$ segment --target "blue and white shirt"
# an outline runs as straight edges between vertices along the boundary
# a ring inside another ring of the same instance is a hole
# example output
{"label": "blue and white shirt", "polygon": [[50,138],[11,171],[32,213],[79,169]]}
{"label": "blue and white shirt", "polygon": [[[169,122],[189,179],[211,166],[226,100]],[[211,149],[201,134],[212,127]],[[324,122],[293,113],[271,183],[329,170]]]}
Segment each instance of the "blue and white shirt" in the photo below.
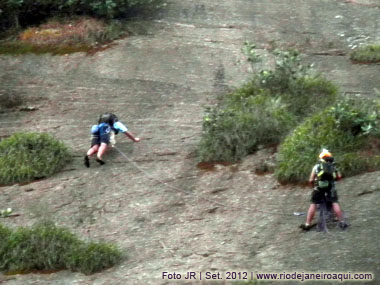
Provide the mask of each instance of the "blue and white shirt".
{"label": "blue and white shirt", "polygon": [[111,127],[106,123],[102,123],[98,125],[93,125],[91,129],[91,134],[94,136],[100,136],[100,137],[105,135],[109,135],[109,134],[111,131]]}
{"label": "blue and white shirt", "polygon": [[118,121],[117,122],[116,121],[112,127],[113,130],[117,132],[116,133],[120,131],[120,132],[124,133],[128,131],[128,128],[122,123]]}

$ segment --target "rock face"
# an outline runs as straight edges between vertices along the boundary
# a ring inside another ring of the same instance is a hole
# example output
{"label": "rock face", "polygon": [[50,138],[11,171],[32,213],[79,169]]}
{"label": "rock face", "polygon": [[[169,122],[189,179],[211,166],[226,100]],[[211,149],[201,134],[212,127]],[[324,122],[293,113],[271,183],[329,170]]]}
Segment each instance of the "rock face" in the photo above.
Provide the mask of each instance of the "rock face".
{"label": "rock face", "polygon": [[[379,1],[340,1],[300,0],[256,1],[240,0],[228,1],[204,0],[190,1],[172,0],[155,20],[134,22],[143,33],[118,41],[116,46],[91,56],[78,53],[66,56],[38,56],[0,57],[0,92],[22,95],[28,106],[39,106],[32,112],[0,112],[0,137],[19,131],[46,131],[56,136],[74,149],[77,158],[67,170],[51,178],[26,185],[0,187],[0,208],[11,207],[17,215],[1,220],[8,225],[29,225],[45,216],[71,229],[84,238],[104,240],[117,243],[126,253],[126,260],[119,266],[90,276],[64,271],[46,275],[31,274],[0,277],[7,284],[166,284],[163,273],[209,272],[220,273],[224,281],[227,271],[270,272],[370,272],[380,276],[379,214],[380,178],[377,172],[346,179],[339,183],[340,202],[352,226],[344,233],[336,228],[325,234],[314,231],[304,234],[298,228],[304,217],[293,216],[293,212],[307,211],[310,189],[290,185],[280,186],[270,174],[256,175],[257,161],[269,161],[264,150],[238,164],[215,167],[211,170],[197,169],[193,153],[200,136],[204,105],[211,104],[219,94],[240,85],[249,75],[250,68],[240,50],[245,40],[255,43],[261,55],[267,57],[266,49],[276,47],[294,47],[303,52],[305,62],[314,62],[317,69],[342,88],[340,92],[371,96],[380,85],[380,65],[352,65],[348,58],[351,49],[356,46],[380,41]],[[113,111],[142,141],[134,145],[119,134],[117,148],[110,150],[105,158],[107,165],[100,167],[93,160],[90,169],[84,168],[82,157],[89,146],[89,130],[100,112]],[[269,57],[263,64],[272,64]]]}

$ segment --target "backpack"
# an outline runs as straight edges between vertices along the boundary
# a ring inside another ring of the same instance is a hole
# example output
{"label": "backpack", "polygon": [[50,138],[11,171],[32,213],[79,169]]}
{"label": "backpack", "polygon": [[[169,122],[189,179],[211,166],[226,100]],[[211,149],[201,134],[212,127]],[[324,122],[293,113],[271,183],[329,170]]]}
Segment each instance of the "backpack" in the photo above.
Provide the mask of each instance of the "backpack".
{"label": "backpack", "polygon": [[331,182],[335,180],[336,176],[336,169],[333,160],[321,160],[319,163],[317,170],[317,176],[318,186],[321,188],[325,188],[329,186]]}
{"label": "backpack", "polygon": [[93,137],[105,135],[103,134],[109,134],[111,130],[110,126],[106,123],[101,123],[98,125],[93,125],[91,129],[91,133]]}

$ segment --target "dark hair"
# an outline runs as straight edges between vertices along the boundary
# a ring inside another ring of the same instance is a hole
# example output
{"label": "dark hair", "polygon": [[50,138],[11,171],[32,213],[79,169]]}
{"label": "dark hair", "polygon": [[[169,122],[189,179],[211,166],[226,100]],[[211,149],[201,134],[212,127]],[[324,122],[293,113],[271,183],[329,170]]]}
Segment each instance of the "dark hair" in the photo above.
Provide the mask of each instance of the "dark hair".
{"label": "dark hair", "polygon": [[106,123],[112,126],[113,126],[114,123],[118,121],[118,117],[114,114],[112,113],[106,113],[101,115],[100,116],[98,122],[98,124],[102,123]]}

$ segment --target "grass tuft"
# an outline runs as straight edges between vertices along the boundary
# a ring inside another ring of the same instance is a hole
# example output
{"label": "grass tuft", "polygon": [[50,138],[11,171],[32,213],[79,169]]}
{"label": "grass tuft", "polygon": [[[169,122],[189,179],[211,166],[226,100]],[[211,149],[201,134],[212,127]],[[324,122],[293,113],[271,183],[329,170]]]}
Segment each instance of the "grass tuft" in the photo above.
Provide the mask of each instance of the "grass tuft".
{"label": "grass tuft", "polygon": [[358,63],[379,63],[380,61],[380,45],[371,45],[363,47],[362,47],[355,50],[350,56],[350,58],[353,62]]}
{"label": "grass tuft", "polygon": [[8,184],[22,182],[28,182],[40,178],[49,177],[60,170],[71,160],[71,156],[69,150],[63,143],[58,141],[46,133],[18,133],[0,141],[0,184]]}
{"label": "grass tuft", "polygon": [[83,273],[88,274],[101,271],[112,266],[116,264],[120,261],[122,256],[118,248],[112,244],[104,243],[99,243],[91,242],[86,244],[82,244],[73,251],[70,252],[67,256],[67,267],[74,271],[79,271]]}
{"label": "grass tuft", "polygon": [[96,243],[94,242],[86,243],[80,240],[66,228],[58,227],[53,223],[45,221],[37,224],[29,228],[22,227],[12,230],[0,224],[0,237],[2,242],[0,244],[0,270],[4,272],[29,272],[37,270],[58,270],[69,269],[87,274],[95,273],[107,268],[111,267],[121,261],[122,255],[120,251],[116,246],[106,243]]}

